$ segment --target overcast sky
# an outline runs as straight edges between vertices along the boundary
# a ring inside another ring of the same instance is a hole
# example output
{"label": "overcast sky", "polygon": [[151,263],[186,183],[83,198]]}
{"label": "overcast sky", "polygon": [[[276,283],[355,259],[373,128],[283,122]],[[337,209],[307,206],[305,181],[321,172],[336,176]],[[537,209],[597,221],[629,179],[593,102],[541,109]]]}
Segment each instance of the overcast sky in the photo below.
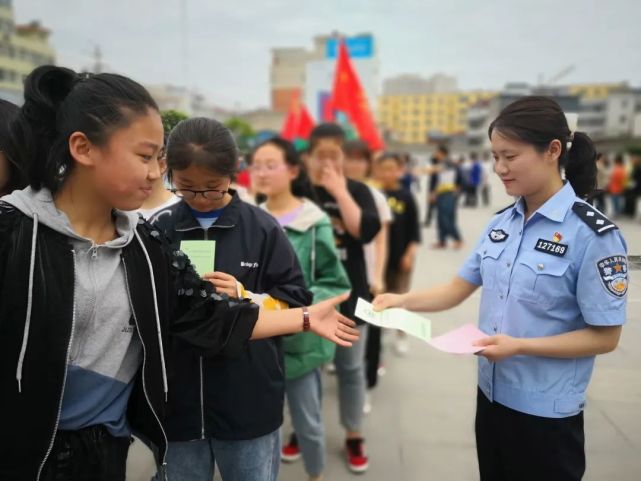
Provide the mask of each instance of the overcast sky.
{"label": "overcast sky", "polygon": [[500,88],[508,81],[536,82],[540,75],[547,79],[572,64],[576,68],[562,82],[630,81],[634,85],[641,84],[641,2],[634,0],[583,1],[577,0],[444,0],[438,2],[427,0],[181,0],[13,0],[17,21],[41,20],[53,32],[52,41],[58,56],[58,63],[74,68],[91,67],[94,45],[100,45],[108,69],[126,74],[144,83],[170,83],[195,87],[221,106],[247,108],[268,105],[270,48],[285,46],[312,46],[312,36],[338,30],[349,35],[369,31],[376,36],[383,79],[401,73],[431,74],[441,72],[457,76],[460,88]]}

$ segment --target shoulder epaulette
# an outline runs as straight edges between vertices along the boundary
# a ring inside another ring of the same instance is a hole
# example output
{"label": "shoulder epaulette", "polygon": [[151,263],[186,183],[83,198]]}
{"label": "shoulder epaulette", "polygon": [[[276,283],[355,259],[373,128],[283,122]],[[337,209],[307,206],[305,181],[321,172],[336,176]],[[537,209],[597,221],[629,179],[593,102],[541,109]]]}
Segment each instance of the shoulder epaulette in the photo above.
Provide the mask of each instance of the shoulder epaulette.
{"label": "shoulder epaulette", "polygon": [[502,213],[513,207],[516,204],[514,203],[513,203],[499,210],[500,211],[495,212],[495,215],[501,214]]}
{"label": "shoulder epaulette", "polygon": [[602,235],[612,230],[618,229],[618,226],[597,210],[588,204],[583,202],[575,202],[572,208],[573,212],[578,215],[580,219],[584,222],[598,235]]}

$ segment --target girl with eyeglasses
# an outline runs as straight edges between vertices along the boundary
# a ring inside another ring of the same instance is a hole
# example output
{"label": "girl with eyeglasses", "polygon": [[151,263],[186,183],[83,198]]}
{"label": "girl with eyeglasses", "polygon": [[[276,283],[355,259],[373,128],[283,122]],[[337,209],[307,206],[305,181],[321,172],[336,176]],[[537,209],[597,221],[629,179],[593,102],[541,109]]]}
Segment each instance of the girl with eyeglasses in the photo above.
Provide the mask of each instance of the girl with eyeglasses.
{"label": "girl with eyeglasses", "polygon": [[[336,248],[330,218],[314,203],[317,199],[301,160],[293,145],[279,136],[258,145],[249,158],[253,187],[267,199],[261,207],[275,217],[285,232],[299,258],[307,284],[316,301],[332,297],[351,290],[351,285]],[[335,345],[305,333],[300,335],[288,336],[283,340],[285,357],[286,393],[294,432],[289,438],[287,444],[283,447],[281,457],[284,462],[293,462],[302,457],[309,481],[322,481],[325,464],[325,436],[322,415],[322,385],[321,366],[334,358]]]}
{"label": "girl with eyeglasses", "polygon": [[[249,298],[264,308],[275,309],[308,305],[312,299],[295,253],[283,230],[274,218],[262,209],[242,201],[231,187],[237,168],[237,147],[230,131],[214,119],[192,118],[178,124],[168,137],[167,160],[173,191],[183,201],[156,215],[155,225],[166,234],[177,247],[185,240],[212,240],[216,242],[214,263],[203,277],[213,283],[217,291],[234,297]],[[279,430],[283,420],[285,378],[281,338],[272,338],[253,343],[235,360],[205,359],[179,346],[173,351],[175,396],[170,396],[168,473],[171,480],[210,481],[216,463],[224,480],[277,481],[280,452]]]}

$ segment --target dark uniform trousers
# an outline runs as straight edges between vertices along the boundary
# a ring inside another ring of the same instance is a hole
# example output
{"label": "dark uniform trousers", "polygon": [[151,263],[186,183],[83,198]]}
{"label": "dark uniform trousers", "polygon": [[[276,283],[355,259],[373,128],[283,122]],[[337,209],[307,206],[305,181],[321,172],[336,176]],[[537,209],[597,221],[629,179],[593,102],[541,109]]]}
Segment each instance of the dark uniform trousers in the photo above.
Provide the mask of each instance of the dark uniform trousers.
{"label": "dark uniform trousers", "polygon": [[548,418],[535,416],[515,411],[495,402],[491,403],[479,388],[477,398],[477,407],[475,428],[480,477],[481,481],[581,481],[585,471],[584,428],[583,412],[566,418]]}

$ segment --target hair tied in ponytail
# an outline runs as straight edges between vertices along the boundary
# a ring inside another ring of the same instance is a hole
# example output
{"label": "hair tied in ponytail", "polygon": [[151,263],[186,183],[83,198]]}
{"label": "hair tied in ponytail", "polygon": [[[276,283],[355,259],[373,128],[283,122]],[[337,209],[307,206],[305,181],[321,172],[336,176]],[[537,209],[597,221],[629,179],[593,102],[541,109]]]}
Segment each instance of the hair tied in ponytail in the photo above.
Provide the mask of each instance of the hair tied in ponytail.
{"label": "hair tied in ponytail", "polygon": [[116,74],[103,73],[95,75],[87,73],[79,74],[68,68],[46,65],[34,69],[25,80],[24,96],[25,102],[11,123],[11,143],[15,145],[16,161],[27,170],[31,187],[36,190],[46,188],[55,194],[60,188],[74,167],[75,161],[69,149],[69,137],[74,132],[82,132],[95,146],[105,146],[115,130],[129,125],[136,116],[146,114],[150,109],[158,111],[157,105],[151,96],[141,85],[130,79]]}

